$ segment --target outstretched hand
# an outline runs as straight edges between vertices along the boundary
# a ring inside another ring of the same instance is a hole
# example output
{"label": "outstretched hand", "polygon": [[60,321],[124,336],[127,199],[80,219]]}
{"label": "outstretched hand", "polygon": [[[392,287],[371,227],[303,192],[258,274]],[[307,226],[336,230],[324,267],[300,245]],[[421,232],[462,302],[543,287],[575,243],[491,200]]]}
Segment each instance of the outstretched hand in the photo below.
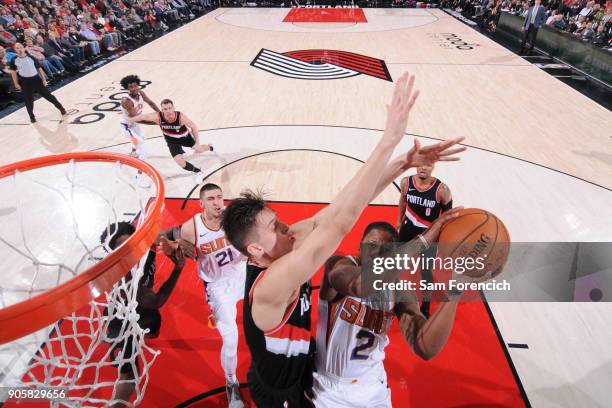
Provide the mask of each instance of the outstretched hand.
{"label": "outstretched hand", "polygon": [[179,242],[170,240],[165,236],[161,236],[159,242],[159,247],[164,254],[166,255],[174,262],[176,266],[182,268],[185,262],[185,258],[182,250],[179,246]]}
{"label": "outstretched hand", "polygon": [[407,153],[405,162],[402,169],[405,170],[412,167],[419,167],[425,165],[432,165],[439,161],[457,161],[461,159],[455,155],[466,150],[466,147],[462,147],[450,148],[464,140],[464,138],[462,137],[442,142],[432,145],[422,147],[418,139],[415,138],[414,145],[411,150]]}
{"label": "outstretched hand", "polygon": [[404,136],[406,130],[408,117],[410,112],[414,105],[419,94],[419,90],[413,90],[414,86],[415,77],[406,72],[397,80],[392,99],[391,104],[387,106],[387,121],[385,131],[385,136],[398,140]]}

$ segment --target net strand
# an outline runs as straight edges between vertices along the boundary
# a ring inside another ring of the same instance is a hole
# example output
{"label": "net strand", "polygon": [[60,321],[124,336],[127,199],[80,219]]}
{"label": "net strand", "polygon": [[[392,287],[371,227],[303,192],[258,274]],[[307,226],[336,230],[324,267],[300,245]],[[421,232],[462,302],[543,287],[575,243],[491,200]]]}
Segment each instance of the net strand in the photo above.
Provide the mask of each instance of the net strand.
{"label": "net strand", "polygon": [[[109,290],[90,302],[87,306],[40,331],[8,344],[0,345],[0,385],[36,387],[68,387],[69,400],[50,404],[59,407],[100,407],[120,403],[135,408],[142,400],[149,381],[149,371],[160,352],[145,344],[146,330],[138,325],[137,301],[138,283],[142,276],[146,255],[121,279]],[[106,170],[106,174],[114,175],[114,190],[106,196],[95,189],[96,183],[86,184],[79,176],[80,166],[74,160],[65,164],[63,176],[65,190],[18,171],[8,178],[15,192],[16,214],[20,242],[15,243],[0,234],[0,241],[11,251],[29,262],[32,271],[25,286],[18,286],[23,282],[0,283],[0,306],[7,307],[10,296],[31,297],[60,284],[67,278],[76,275],[104,257],[109,250],[108,243],[112,225],[116,231],[120,221],[119,204],[129,199],[133,203],[129,211],[139,214],[140,221],[147,217],[146,204],[152,193],[135,185],[133,176],[134,168],[119,162],[114,163],[112,173]],[[68,216],[66,224],[73,235],[69,241],[64,241],[62,258],[55,262],[45,259],[28,243],[32,238],[25,227],[29,214],[25,213],[26,204],[24,195],[29,183],[59,198]],[[78,209],[80,196],[96,202],[103,217],[107,238],[105,243],[88,241],[85,226],[79,225]],[[118,399],[116,385],[129,383],[134,386],[133,402]],[[28,369],[19,377],[10,379],[12,368],[22,365]],[[121,367],[130,367],[134,378],[121,378]],[[68,255],[76,252],[80,253],[70,265]],[[119,330],[114,334],[111,325],[119,323]],[[49,278],[50,274],[55,274],[48,285],[41,281]],[[0,405],[4,398],[0,394]]]}

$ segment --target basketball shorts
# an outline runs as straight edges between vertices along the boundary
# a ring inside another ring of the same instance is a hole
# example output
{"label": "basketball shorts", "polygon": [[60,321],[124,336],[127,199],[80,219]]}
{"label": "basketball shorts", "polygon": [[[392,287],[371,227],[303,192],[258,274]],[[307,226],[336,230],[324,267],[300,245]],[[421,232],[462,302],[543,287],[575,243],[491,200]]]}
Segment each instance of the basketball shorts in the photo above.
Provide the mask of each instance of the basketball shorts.
{"label": "basketball shorts", "polygon": [[399,242],[409,242],[427,229],[415,226],[407,217],[404,217],[400,227],[399,234]]}
{"label": "basketball shorts", "polygon": [[315,408],[338,408],[342,407],[351,408],[391,408],[391,393],[387,383],[386,374],[383,367],[382,369],[372,370],[371,374],[358,380],[333,377],[331,375],[315,372],[313,390],[314,396],[313,401]]}
{"label": "basketball shorts", "polygon": [[236,330],[236,303],[244,298],[244,291],[245,279],[226,279],[214,282],[205,282],[205,288],[207,301],[211,309],[216,322],[217,329],[222,336]]}
{"label": "basketball shorts", "polygon": [[192,148],[196,143],[194,139],[191,134],[187,134],[186,136],[182,137],[175,137],[163,136],[166,142],[169,150],[172,157],[179,155],[185,154],[183,147],[187,147]]}
{"label": "basketball shorts", "polygon": [[[304,383],[309,381],[298,381],[290,387],[285,389],[273,388],[267,385],[260,377],[254,365],[251,365],[247,375],[247,381],[251,398],[257,408],[313,408],[312,401],[305,391],[308,387]],[[305,377],[311,377],[311,368],[309,365],[304,374]]]}
{"label": "basketball shorts", "polygon": [[136,123],[131,126],[124,123],[120,123],[121,130],[130,140],[138,158],[142,160],[146,159],[146,154],[144,144],[145,140],[144,137],[144,133],[140,125]]}

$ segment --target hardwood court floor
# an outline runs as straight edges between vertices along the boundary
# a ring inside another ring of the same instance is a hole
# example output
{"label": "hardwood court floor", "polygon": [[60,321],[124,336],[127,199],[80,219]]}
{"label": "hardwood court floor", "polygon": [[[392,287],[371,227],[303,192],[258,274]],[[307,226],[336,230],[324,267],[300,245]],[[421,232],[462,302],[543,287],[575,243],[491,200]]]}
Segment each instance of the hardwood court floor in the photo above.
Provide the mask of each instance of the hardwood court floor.
{"label": "hardwood court floor", "polygon": [[[223,186],[229,199],[248,186],[264,187],[275,200],[327,203],[366,158],[385,127],[385,109],[394,85],[389,81],[363,74],[336,80],[302,80],[277,75],[250,65],[263,48],[277,54],[303,50],[339,50],[383,60],[392,80],[407,70],[417,75],[417,84],[422,92],[409,123],[409,133],[396,152],[407,151],[417,135],[424,143],[465,135],[470,148],[460,163],[439,165],[435,174],[451,186],[455,204],[487,208],[503,218],[514,241],[541,242],[612,241],[612,172],[611,113],[579,93],[439,10],[364,10],[368,23],[353,24],[281,23],[289,9],[219,9],[155,41],[58,90],[55,95],[72,111],[68,122],[58,123],[59,115],[45,100],[35,103],[39,124],[30,126],[24,108],[0,120],[0,140],[4,149],[0,164],[53,153],[95,149],[127,152],[130,148],[119,129],[117,107],[122,94],[118,81],[127,74],[138,74],[146,82],[146,91],[156,102],[167,97],[201,126],[203,140],[213,142],[220,150],[219,156],[205,154],[189,158]],[[528,344],[529,349],[508,349],[533,406],[607,406],[610,402],[608,390],[612,384],[612,329],[609,323],[611,304],[495,303],[490,305],[505,342]],[[174,165],[157,128],[147,127],[149,159],[164,175],[169,197],[185,197],[194,186],[193,178]],[[394,205],[400,197],[397,189],[391,185],[375,202]],[[452,42],[467,43],[460,50]]]}

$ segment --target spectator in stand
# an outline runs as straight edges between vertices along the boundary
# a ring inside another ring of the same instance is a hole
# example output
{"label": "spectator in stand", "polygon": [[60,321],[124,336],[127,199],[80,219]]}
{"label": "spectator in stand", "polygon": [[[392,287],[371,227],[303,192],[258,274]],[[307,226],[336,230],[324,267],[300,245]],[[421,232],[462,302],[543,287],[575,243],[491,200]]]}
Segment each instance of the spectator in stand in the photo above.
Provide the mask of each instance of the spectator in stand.
{"label": "spectator in stand", "polygon": [[47,34],[51,33],[55,34],[56,38],[58,38],[60,37],[63,30],[60,28],[56,22],[52,21],[47,25]]}
{"label": "spectator in stand", "polygon": [[10,95],[12,80],[10,77],[10,72],[7,68],[8,63],[6,56],[6,52],[4,47],[0,46],[0,98],[6,98]]}
{"label": "spectator in stand", "polygon": [[547,20],[545,24],[548,26],[553,26],[555,21],[556,21],[556,16],[558,15],[558,11],[557,10],[553,10]]}
{"label": "spectator in stand", "polygon": [[78,72],[78,65],[77,61],[74,61],[72,56],[68,50],[63,48],[56,40],[55,34],[51,33],[46,41],[42,34],[38,34],[36,38],[37,45],[43,48],[46,55],[50,58],[52,57],[61,59],[62,63],[67,70],[72,73]]}
{"label": "spectator in stand", "polygon": [[139,34],[137,28],[129,23],[126,15],[119,18],[117,18],[113,15],[109,15],[109,24],[113,26],[117,30],[123,33],[125,37],[125,40],[129,41],[143,38]]}
{"label": "spectator in stand", "polygon": [[187,18],[193,18],[194,16],[186,3],[182,0],[172,0],[171,5],[180,13]]}
{"label": "spectator in stand", "polygon": [[565,21],[562,15],[561,14],[557,14],[553,23],[553,27],[557,29],[562,31],[566,29],[567,26]]}
{"label": "spectator in stand", "polygon": [[74,41],[69,35],[68,30],[64,31],[59,39],[60,45],[65,49],[69,49],[75,60],[80,62],[84,62],[86,58],[85,48],[87,47],[87,42],[83,41]]}
{"label": "spectator in stand", "polygon": [[0,16],[0,23],[3,27],[7,28],[14,24],[16,20],[16,18],[15,18],[7,7],[3,7],[2,9],[2,13]]}
{"label": "spectator in stand", "polygon": [[168,26],[175,26],[179,23],[180,18],[179,14],[177,10],[171,9],[167,6],[165,2],[161,1],[157,1],[153,3],[153,9],[156,15],[156,16],[160,18],[162,22]]}
{"label": "spectator in stand", "polygon": [[595,4],[593,7],[593,11],[592,16],[594,22],[597,23],[601,22],[605,15],[604,11],[599,4]]}
{"label": "spectator in stand", "polygon": [[489,13],[486,15],[485,22],[485,27],[487,31],[493,32],[495,31],[498,23],[501,16],[500,12],[501,2],[498,5],[491,9]]}
{"label": "spectator in stand", "polygon": [[525,3],[522,3],[522,8],[519,14],[521,17],[526,18],[527,14],[529,11],[529,5],[527,2],[523,2]]}
{"label": "spectator in stand", "polygon": [[589,1],[585,7],[580,11],[579,15],[582,16],[586,17],[590,17],[593,12],[593,5],[596,3],[593,1]]}
{"label": "spectator in stand", "polygon": [[34,44],[32,38],[26,37],[25,52],[31,57],[43,68],[48,78],[51,78],[55,75],[59,75],[63,74],[65,70],[60,59],[59,63],[56,59],[48,58],[45,56],[43,48]]}
{"label": "spectator in stand", "polygon": [[597,29],[597,31],[592,40],[592,44],[599,47],[610,46],[610,38],[608,34],[605,29],[605,26],[602,24],[600,24]]}
{"label": "spectator in stand", "polygon": [[8,47],[12,46],[17,40],[15,36],[10,32],[5,30],[4,26],[0,25],[0,45]]}
{"label": "spectator in stand", "polygon": [[593,37],[595,33],[593,29],[593,24],[592,22],[588,22],[586,25],[586,26],[582,33],[582,36],[581,36],[584,41],[590,41]]}
{"label": "spectator in stand", "polygon": [[[122,44],[122,36],[121,32],[117,30],[116,24],[111,24],[110,19],[111,15],[105,17],[100,20],[103,25],[103,28],[107,34],[111,36],[113,41],[113,48],[119,48]],[[114,14],[112,16],[114,19]]]}
{"label": "spectator in stand", "polygon": [[573,32],[573,34],[578,35],[582,35],[583,32],[586,28],[587,21],[585,16],[579,15],[578,15],[574,25],[574,27],[570,27],[570,32]]}
{"label": "spectator in stand", "polygon": [[87,23],[81,23],[79,33],[88,43],[94,55],[98,55],[101,53],[100,44],[101,37],[88,27]]}

